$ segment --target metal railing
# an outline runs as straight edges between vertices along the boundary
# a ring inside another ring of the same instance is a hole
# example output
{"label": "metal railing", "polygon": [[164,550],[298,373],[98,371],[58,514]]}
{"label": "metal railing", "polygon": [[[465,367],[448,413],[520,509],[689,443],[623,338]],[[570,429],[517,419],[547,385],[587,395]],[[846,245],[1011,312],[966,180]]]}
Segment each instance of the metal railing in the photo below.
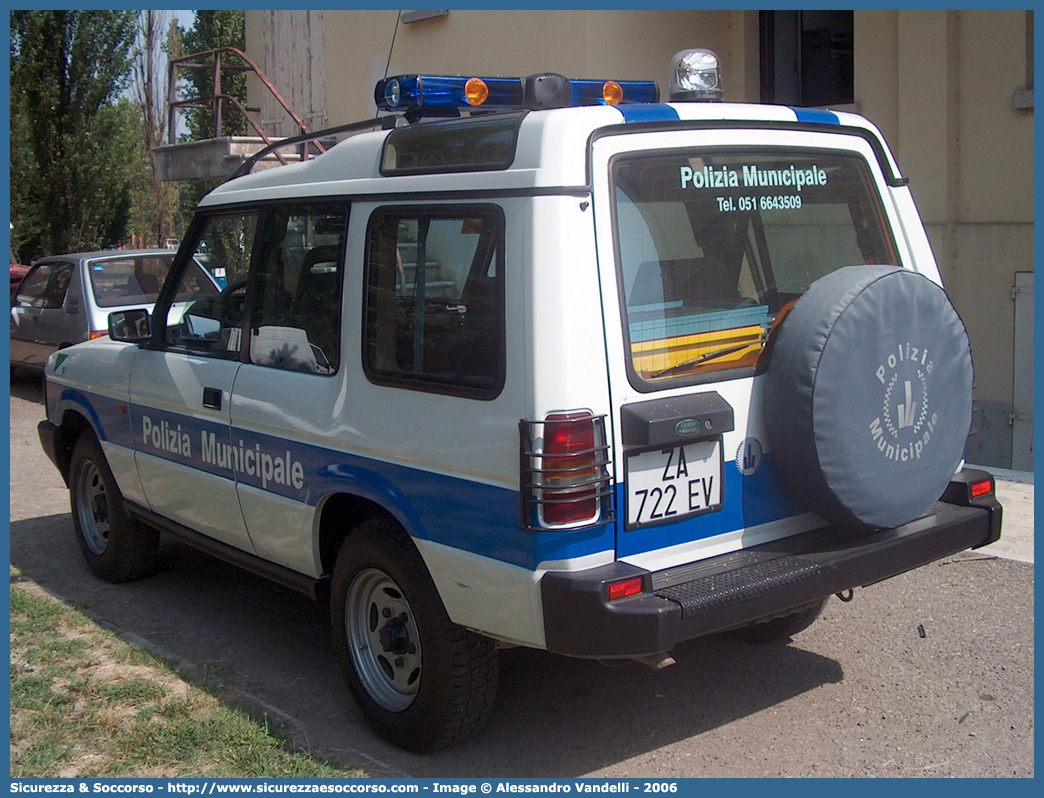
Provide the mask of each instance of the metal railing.
{"label": "metal railing", "polygon": [[[266,134],[258,121],[252,116],[251,111],[259,113],[259,109],[248,109],[235,97],[222,91],[221,80],[222,71],[231,72],[253,72],[264,86],[288,114],[302,134],[311,134],[311,130],[295,112],[255,62],[242,51],[234,47],[222,47],[191,54],[170,60],[168,68],[168,144],[176,144],[176,114],[185,109],[211,110],[213,114],[213,125],[214,138],[221,137],[224,110],[227,104],[243,115],[250,126],[280,162],[285,165],[287,161],[273,145],[273,139]],[[213,96],[177,99],[178,72],[189,69],[203,69],[212,71],[213,81]],[[313,146],[321,153],[326,151],[323,145],[316,139],[307,139],[300,142],[300,159],[306,160],[309,146]],[[241,60],[242,64],[223,64],[223,55],[232,55]]]}

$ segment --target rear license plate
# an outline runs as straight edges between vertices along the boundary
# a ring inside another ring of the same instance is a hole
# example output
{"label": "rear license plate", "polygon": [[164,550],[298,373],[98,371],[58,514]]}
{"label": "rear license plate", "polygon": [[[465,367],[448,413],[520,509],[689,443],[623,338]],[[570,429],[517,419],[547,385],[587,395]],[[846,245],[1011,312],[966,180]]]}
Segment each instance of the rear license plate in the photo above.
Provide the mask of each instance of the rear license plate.
{"label": "rear license plate", "polygon": [[678,521],[698,514],[722,509],[722,454],[720,438],[710,441],[702,441],[661,450],[646,451],[629,455],[626,461],[627,507],[627,528]]}

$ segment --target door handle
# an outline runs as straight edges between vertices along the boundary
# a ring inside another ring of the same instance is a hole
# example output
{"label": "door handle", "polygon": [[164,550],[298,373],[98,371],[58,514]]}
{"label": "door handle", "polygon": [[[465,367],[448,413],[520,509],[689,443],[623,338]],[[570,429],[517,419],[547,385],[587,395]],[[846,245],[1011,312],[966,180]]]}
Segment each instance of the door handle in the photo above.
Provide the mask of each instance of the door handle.
{"label": "door handle", "polygon": [[211,409],[220,410],[222,403],[222,391],[217,388],[204,387],[203,392],[203,406]]}

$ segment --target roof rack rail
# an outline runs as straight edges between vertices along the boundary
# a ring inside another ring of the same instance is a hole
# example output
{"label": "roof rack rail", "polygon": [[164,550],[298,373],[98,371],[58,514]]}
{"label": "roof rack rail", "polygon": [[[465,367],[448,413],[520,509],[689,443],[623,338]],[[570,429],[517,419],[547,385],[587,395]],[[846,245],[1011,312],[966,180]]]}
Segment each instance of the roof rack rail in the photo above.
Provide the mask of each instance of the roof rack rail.
{"label": "roof rack rail", "polygon": [[397,114],[392,114],[359,121],[285,138],[271,144],[260,150],[243,163],[227,180],[232,180],[251,173],[258,161],[279,149],[316,140],[323,137],[344,133],[353,133],[378,127],[385,131],[394,127],[401,115]]}

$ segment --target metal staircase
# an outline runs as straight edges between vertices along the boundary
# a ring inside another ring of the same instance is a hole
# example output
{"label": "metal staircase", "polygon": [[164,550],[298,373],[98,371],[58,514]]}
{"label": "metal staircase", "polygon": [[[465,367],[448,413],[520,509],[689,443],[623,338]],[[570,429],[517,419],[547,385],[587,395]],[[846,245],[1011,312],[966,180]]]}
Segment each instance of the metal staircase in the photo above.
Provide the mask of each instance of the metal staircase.
{"label": "metal staircase", "polygon": [[[303,137],[312,132],[253,60],[238,48],[224,47],[191,54],[170,60],[168,68],[168,105],[167,144],[155,148],[157,174],[162,181],[223,180],[228,178],[263,150],[269,150],[252,164],[252,169],[261,169],[307,159],[325,151],[324,143],[317,139],[295,140],[293,151],[281,152],[276,145],[284,139],[267,135],[256,117],[261,109],[245,107],[236,97],[222,91],[221,74],[233,72],[252,72],[286,112]],[[178,114],[188,109],[212,110],[213,116],[213,137],[202,140],[177,142],[176,137]],[[213,77],[213,95],[208,97],[192,97],[181,99],[177,97],[178,78],[186,70],[209,70]],[[243,116],[255,135],[222,136],[224,115],[230,110]]]}

